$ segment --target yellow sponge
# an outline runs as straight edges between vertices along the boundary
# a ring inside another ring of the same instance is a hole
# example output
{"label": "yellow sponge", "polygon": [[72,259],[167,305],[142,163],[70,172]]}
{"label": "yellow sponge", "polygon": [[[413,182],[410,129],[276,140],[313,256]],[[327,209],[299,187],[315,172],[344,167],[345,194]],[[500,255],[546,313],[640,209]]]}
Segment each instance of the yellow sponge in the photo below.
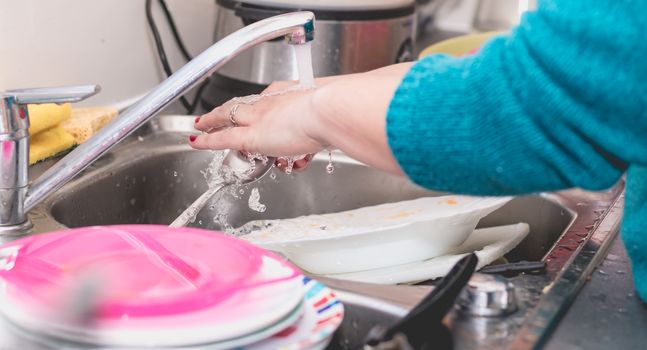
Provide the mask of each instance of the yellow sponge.
{"label": "yellow sponge", "polygon": [[40,132],[51,128],[59,124],[63,121],[69,119],[72,114],[72,108],[70,103],[60,105],[54,104],[30,105],[29,104],[28,109],[30,122],[29,135],[35,135]]}
{"label": "yellow sponge", "polygon": [[60,127],[55,127],[48,130],[38,133],[35,135],[31,136],[30,141],[29,164],[31,165],[37,162],[56,155],[74,146],[75,141],[73,136]]}
{"label": "yellow sponge", "polygon": [[90,107],[86,108],[77,108],[73,109],[70,118],[61,123],[61,125],[66,131],[74,136],[76,144],[81,144],[92,136],[118,115],[118,110],[111,107]]}

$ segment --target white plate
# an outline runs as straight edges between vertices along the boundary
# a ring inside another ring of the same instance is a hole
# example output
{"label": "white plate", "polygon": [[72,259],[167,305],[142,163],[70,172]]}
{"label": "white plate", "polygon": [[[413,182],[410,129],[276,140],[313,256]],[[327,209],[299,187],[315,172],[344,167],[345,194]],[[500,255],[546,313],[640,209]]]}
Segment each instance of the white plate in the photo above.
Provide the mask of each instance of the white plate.
{"label": "white plate", "polygon": [[246,350],[313,350],[324,349],[328,344],[337,328],[340,326],[344,316],[344,309],[343,305],[335,295],[333,291],[321,283],[307,277],[303,277],[305,300],[305,311],[301,319],[295,326],[280,333],[270,338],[244,348]]}
{"label": "white plate", "polygon": [[[244,242],[208,231],[187,228],[173,229],[163,226],[113,226],[84,228],[34,236],[3,246],[0,250],[2,265],[0,281],[0,312],[11,322],[25,329],[72,342],[123,347],[167,347],[211,343],[249,336],[257,336],[252,341],[263,338],[256,334],[281,322],[285,327],[291,314],[292,323],[299,315],[303,301],[302,276],[281,258]],[[174,296],[176,300],[203,303],[192,309],[184,309],[174,306],[172,310],[149,315],[137,315],[121,311],[121,316],[107,317],[99,312],[92,320],[92,327],[76,320],[80,317],[78,309],[92,307],[83,304],[83,298],[94,297],[100,306],[102,292],[116,286],[120,277],[122,286],[139,281],[147,288],[133,288],[132,296],[152,303],[163,299],[165,293]],[[199,294],[210,281],[224,281],[227,276],[227,269],[235,269],[226,258],[243,261],[259,258],[259,270],[245,277],[250,287],[236,287],[229,292]],[[186,266],[194,268],[197,277],[188,279],[173,273]],[[86,247],[85,251],[67,251],[75,242],[96,243],[94,247]],[[156,275],[140,273],[146,263],[163,272]],[[50,293],[31,295],[26,288],[32,285]],[[136,260],[130,255],[114,255],[123,251],[141,253]],[[110,261],[99,260],[99,254],[90,248],[109,255]],[[104,270],[81,269],[93,263]],[[75,264],[67,263],[70,254],[74,254]],[[53,295],[47,303],[37,298]],[[166,247],[173,247],[172,252],[162,256]]]}
{"label": "white plate", "polygon": [[278,252],[306,271],[315,274],[335,274],[362,271],[420,261],[445,254],[462,243],[473,231],[480,219],[508,202],[510,197],[470,197],[452,195],[454,196],[429,197],[368,207],[337,213],[305,216],[291,219],[251,222],[244,226],[253,228],[251,233],[240,237],[264,248]]}
{"label": "white plate", "polygon": [[475,252],[479,259],[477,269],[487,265],[493,262],[504,255],[518,245],[529,234],[529,226],[523,222],[518,224],[479,229],[475,230],[463,244],[447,255],[423,261],[367,271],[343,274],[331,274],[326,277],[370,283],[385,284],[413,283],[440,277],[446,275],[456,262],[468,253]]}
{"label": "white plate", "polygon": [[[302,287],[299,292],[304,295],[302,301],[303,308],[288,316],[285,321],[251,335],[221,342],[196,346],[182,346],[181,349],[193,349],[218,350],[235,348],[239,350],[317,350],[324,349],[330,341],[334,333],[341,324],[344,316],[344,309],[343,305],[330,289],[321,283],[304,276],[300,276],[299,280]],[[35,347],[39,344],[45,345],[49,348],[86,349],[87,346],[37,336],[22,328],[11,327],[9,333],[0,333],[9,340],[20,339],[21,343],[29,339],[28,345]],[[7,329],[0,327],[0,332]],[[114,349],[107,347],[103,349]],[[178,349],[172,347],[168,349]]]}
{"label": "white plate", "polygon": [[[297,287],[301,283],[298,277],[292,280],[239,292],[228,301],[210,309],[206,309],[186,315],[160,318],[159,322],[153,321],[125,322],[101,328],[86,328],[72,327],[68,324],[53,325],[50,320],[36,319],[23,308],[9,300],[1,303],[2,311],[9,321],[21,328],[29,330],[37,330],[40,334],[70,342],[94,344],[111,347],[162,347],[185,346],[196,344],[212,343],[211,339],[228,339],[227,334],[246,335],[232,340],[233,347],[248,344],[267,337],[295,322],[303,312],[303,291]],[[197,319],[213,318],[213,315],[219,315],[211,326],[207,323],[187,327],[186,323],[193,322]],[[220,320],[226,317],[232,318],[230,323],[224,323]],[[171,327],[168,323],[175,323],[176,327]],[[232,347],[227,346],[216,349],[227,349]],[[159,328],[155,328],[155,323],[159,323]]]}

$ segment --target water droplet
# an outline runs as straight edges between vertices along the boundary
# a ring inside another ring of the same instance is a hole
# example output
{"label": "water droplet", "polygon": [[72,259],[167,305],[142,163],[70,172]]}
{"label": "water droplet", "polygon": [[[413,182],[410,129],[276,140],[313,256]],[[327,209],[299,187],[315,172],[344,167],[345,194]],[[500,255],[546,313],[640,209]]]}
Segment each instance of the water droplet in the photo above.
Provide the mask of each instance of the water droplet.
{"label": "water droplet", "polygon": [[176,171],[174,171],[173,174],[174,177],[177,177],[178,176],[178,172]]}
{"label": "water droplet", "polygon": [[291,174],[293,170],[294,163],[297,158],[298,157],[288,157],[286,158],[287,164],[284,170],[287,175]]}
{"label": "water droplet", "polygon": [[277,175],[273,172],[272,171],[269,175],[269,177],[273,180],[275,180],[277,177]]}
{"label": "water droplet", "polygon": [[129,202],[131,206],[134,206],[136,202],[136,198],[131,198]]}
{"label": "water droplet", "polygon": [[326,170],[327,174],[331,174],[334,172],[335,168],[332,161],[332,151],[330,150],[328,150],[328,163],[326,166]]}

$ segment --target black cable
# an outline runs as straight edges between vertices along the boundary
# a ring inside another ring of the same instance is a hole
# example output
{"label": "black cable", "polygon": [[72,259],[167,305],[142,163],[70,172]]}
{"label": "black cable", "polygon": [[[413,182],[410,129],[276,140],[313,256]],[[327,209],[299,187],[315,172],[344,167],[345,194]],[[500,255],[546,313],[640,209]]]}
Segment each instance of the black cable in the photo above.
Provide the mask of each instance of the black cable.
{"label": "black cable", "polygon": [[[160,33],[152,13],[152,0],[146,0],[145,4],[146,16],[148,24],[152,33],[159,58],[166,76],[169,77],[173,74],[163,43]],[[176,42],[182,54],[187,61],[190,61],[192,58],[181,39],[173,18],[164,0],[158,0],[167,19]],[[208,78],[197,90],[193,103],[191,103],[182,95],[179,100],[185,109],[186,109],[188,114],[193,114],[197,108],[199,101],[201,95],[208,82]]]}
{"label": "black cable", "polygon": [[[165,0],[159,0],[160,5],[166,18],[169,25],[177,46],[187,62],[192,60],[193,58],[187,49],[180,35],[176,25],[173,17],[167,5]],[[188,111],[189,114],[193,114],[197,108],[199,103],[200,98],[204,90],[208,86],[209,79],[207,78],[198,88],[195,95],[194,100],[192,101],[190,109]]]}
{"label": "black cable", "polygon": [[184,58],[188,61],[192,60],[192,57],[186,48],[183,41],[180,36],[174,20],[170,12],[165,0],[159,0],[159,3],[167,20],[178,47]]}

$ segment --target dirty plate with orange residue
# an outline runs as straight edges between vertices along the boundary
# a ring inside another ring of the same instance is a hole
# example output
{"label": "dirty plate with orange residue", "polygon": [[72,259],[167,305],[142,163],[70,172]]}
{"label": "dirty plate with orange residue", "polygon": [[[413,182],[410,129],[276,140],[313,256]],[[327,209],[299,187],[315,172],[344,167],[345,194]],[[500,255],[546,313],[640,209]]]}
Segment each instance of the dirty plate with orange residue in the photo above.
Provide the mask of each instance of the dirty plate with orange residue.
{"label": "dirty plate with orange residue", "polygon": [[282,254],[305,271],[315,274],[331,274],[346,273],[369,270],[426,260],[446,253],[463,243],[474,230],[479,220],[508,202],[512,198],[506,197],[473,197],[453,195],[437,197],[428,197],[394,203],[389,203],[336,213],[304,216],[290,219],[257,221],[246,224],[241,231],[252,231],[239,237],[262,247]]}

